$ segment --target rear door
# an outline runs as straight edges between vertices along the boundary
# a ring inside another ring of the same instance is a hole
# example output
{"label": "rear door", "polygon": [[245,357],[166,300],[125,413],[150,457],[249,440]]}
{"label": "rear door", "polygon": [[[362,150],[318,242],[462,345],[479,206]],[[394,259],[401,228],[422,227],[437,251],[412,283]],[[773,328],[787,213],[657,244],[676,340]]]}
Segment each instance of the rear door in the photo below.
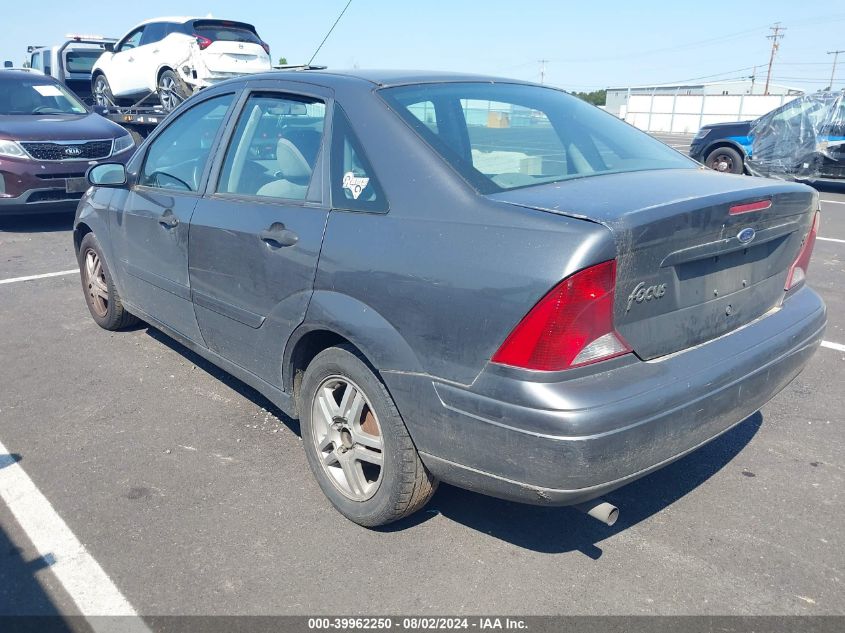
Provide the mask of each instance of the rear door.
{"label": "rear door", "polygon": [[200,195],[199,191],[209,164],[209,158],[235,98],[234,92],[212,97],[199,102],[183,112],[156,135],[147,148],[136,184],[131,187],[124,199],[113,201],[114,215],[111,231],[119,266],[123,268],[124,294],[127,301],[190,340],[202,342],[192,307],[188,271],[188,235],[191,217]]}
{"label": "rear door", "polygon": [[233,130],[226,151],[221,155],[209,181],[208,192],[199,203],[192,219],[189,249],[190,279],[197,320],[207,347],[272,384],[280,385],[282,352],[289,335],[303,319],[311,293],[322,238],[329,211],[324,188],[324,141],[330,92],[286,81],[284,90],[278,89],[279,82],[261,82],[243,98],[239,116],[229,125]]}

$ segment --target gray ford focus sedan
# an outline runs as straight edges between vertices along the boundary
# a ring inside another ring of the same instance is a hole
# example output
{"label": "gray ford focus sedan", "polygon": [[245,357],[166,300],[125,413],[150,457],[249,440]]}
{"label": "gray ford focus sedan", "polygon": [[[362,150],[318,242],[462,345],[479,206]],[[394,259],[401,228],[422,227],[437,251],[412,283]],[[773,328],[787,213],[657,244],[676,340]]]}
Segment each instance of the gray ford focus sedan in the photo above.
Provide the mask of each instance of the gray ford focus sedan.
{"label": "gray ford focus sedan", "polygon": [[826,321],[825,305],[805,280],[819,222],[817,194],[801,184],[714,173],[610,115],[556,89],[511,80],[462,75],[391,71],[334,72],[309,70],[276,72],[223,82],[185,101],[144,143],[127,166],[101,163],[87,174],[92,186],[78,206],[74,234],[85,298],[94,321],[112,331],[143,319],[254,388],[299,421],[308,462],[326,497],[350,520],[369,527],[395,521],[423,507],[441,481],[495,496],[534,504],[575,505],[611,524],[618,512],[600,496],[691,452],[751,415],[795,378],[820,344]]}

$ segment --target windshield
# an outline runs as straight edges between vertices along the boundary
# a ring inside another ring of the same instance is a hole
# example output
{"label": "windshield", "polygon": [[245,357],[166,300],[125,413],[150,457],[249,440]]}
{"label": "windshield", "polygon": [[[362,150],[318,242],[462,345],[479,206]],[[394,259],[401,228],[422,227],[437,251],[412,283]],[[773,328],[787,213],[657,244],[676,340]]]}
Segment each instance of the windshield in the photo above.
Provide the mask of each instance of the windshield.
{"label": "windshield", "polygon": [[599,109],[561,91],[537,86],[497,83],[439,83],[413,85],[382,89],[380,93],[399,115],[454,168],[482,193],[492,193],[504,190],[595,175],[657,169],[697,168],[697,164],[640,131]]}
{"label": "windshield", "polygon": [[85,114],[87,111],[84,105],[69,91],[58,83],[48,83],[35,78],[19,83],[3,82],[3,90],[0,90],[0,115],[74,114]]}

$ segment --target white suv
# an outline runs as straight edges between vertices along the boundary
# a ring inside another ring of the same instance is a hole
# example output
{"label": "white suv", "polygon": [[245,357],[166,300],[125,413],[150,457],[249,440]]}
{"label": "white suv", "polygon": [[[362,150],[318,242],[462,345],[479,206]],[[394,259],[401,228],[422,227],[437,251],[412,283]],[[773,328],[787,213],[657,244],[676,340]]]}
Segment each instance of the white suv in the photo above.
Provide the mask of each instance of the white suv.
{"label": "white suv", "polygon": [[272,68],[268,45],[259,37],[254,27],[246,23],[206,18],[158,18],[146,21],[135,27],[97,60],[92,71],[92,90],[98,105],[111,106],[130,99],[137,101],[156,92],[162,105],[168,112],[197,90],[235,76],[267,71]]}

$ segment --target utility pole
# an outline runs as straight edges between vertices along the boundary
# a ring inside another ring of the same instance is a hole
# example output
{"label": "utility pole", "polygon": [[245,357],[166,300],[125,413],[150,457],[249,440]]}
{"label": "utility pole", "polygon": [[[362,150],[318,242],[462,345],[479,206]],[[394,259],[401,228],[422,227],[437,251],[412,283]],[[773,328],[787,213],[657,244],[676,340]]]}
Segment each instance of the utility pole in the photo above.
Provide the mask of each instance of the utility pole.
{"label": "utility pole", "polygon": [[544,84],[546,65],[550,60],[542,59],[537,61],[540,65],[540,81],[541,85]]}
{"label": "utility pole", "polygon": [[827,54],[830,55],[834,55],[831,76],[830,82],[828,90],[833,90],[833,86],[836,68],[838,56],[841,53],[845,52],[845,50],[836,50],[834,51],[828,51]]}
{"label": "utility pole", "polygon": [[757,66],[755,65],[753,69],[752,75],[750,76],[751,82],[751,84],[749,94],[753,95],[757,72]]}
{"label": "utility pole", "polygon": [[770,29],[773,33],[766,38],[772,40],[772,45],[765,87],[764,91],[764,95],[769,95],[769,86],[772,72],[772,68],[776,53],[779,47],[779,40],[784,37],[782,31],[786,30],[785,27],[780,27],[780,22],[776,22]]}

